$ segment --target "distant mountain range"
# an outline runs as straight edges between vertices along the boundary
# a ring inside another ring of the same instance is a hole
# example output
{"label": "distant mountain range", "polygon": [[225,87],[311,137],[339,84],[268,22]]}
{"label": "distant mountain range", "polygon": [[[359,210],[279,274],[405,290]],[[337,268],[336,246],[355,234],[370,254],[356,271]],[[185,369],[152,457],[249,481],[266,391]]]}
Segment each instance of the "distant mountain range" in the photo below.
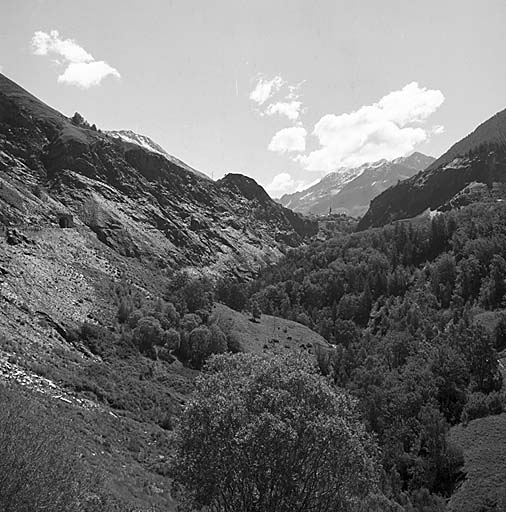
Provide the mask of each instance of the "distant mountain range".
{"label": "distant mountain range", "polygon": [[414,217],[428,210],[436,210],[443,207],[468,186],[473,183],[483,183],[490,186],[495,182],[506,182],[506,110],[503,110],[479,126],[470,134],[455,144],[450,149],[423,171],[381,193],[372,201],[369,209],[359,223],[359,229],[383,225],[396,220]]}
{"label": "distant mountain range", "polygon": [[311,213],[319,215],[329,213],[330,209],[334,213],[343,213],[356,217],[362,216],[367,210],[370,202],[374,197],[399,181],[410,177],[429,166],[436,159],[418,152],[416,152],[409,156],[398,158],[392,161],[382,160],[353,168],[342,168],[323,177],[319,182],[305,190],[282,196],[279,201],[282,205],[295,211],[307,214]]}

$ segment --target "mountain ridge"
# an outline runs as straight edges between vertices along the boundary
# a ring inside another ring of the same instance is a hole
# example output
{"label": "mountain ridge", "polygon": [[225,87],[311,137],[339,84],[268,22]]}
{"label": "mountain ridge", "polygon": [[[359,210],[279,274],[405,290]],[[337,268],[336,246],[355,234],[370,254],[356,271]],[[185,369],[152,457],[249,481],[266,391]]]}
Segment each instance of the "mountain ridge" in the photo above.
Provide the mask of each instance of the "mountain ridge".
{"label": "mountain ridge", "polygon": [[436,210],[448,202],[472,182],[484,183],[491,186],[493,182],[506,182],[506,174],[504,170],[506,166],[506,110],[502,110],[482,123],[471,133],[453,145],[426,169],[384,191],[372,200],[369,209],[359,223],[358,230],[381,226],[393,221],[417,216],[428,210]]}
{"label": "mountain ridge", "polygon": [[363,215],[367,209],[373,197],[399,180],[406,179],[431,163],[435,159],[418,152],[389,161],[384,159],[371,163],[367,163],[355,168],[342,168],[323,177],[318,183],[303,191],[284,195],[278,202],[301,213],[307,214],[311,213],[321,215],[331,211],[357,217]]}
{"label": "mountain ridge", "polygon": [[[73,214],[77,224],[88,227],[101,241],[121,254],[146,260],[168,267],[197,267],[213,273],[234,272],[249,272],[280,257],[287,247],[295,247],[317,232],[316,223],[303,218],[272,201],[264,190],[265,197],[245,197],[241,188],[231,189],[200,174],[179,160],[148,149],[139,144],[103,133],[86,122],[68,118],[45,104],[0,73],[0,167],[7,185],[14,188],[19,198],[18,202],[0,201],[0,222],[6,225],[36,223],[50,225],[55,223],[58,210]],[[32,193],[37,187],[45,190],[45,196],[55,203],[49,208],[40,201],[33,201]]]}

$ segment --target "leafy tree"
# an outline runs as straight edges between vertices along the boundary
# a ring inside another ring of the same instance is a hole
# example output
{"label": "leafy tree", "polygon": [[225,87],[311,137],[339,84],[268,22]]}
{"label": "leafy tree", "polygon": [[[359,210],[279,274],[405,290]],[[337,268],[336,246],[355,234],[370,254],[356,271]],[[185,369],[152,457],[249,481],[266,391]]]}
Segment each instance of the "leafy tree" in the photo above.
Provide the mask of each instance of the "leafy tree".
{"label": "leafy tree", "polygon": [[173,328],[169,328],[164,334],[163,340],[165,345],[168,350],[172,350],[176,351],[180,349],[181,338],[179,332]]}
{"label": "leafy tree", "polygon": [[123,297],[120,302],[117,315],[119,323],[126,323],[128,319],[134,308],[133,303],[130,297]]}
{"label": "leafy tree", "polygon": [[442,304],[444,308],[449,306],[456,280],[456,265],[454,257],[445,253],[436,261],[431,270],[431,279],[433,292]]}
{"label": "leafy tree", "polygon": [[226,352],[228,347],[227,340],[226,336],[221,329],[216,323],[210,326],[211,339],[210,342],[210,354],[218,354]]}
{"label": "leafy tree", "polygon": [[162,345],[164,333],[158,320],[151,316],[147,316],[140,319],[137,324],[136,328],[133,331],[133,340],[141,352],[152,354],[153,345]]}
{"label": "leafy tree", "polygon": [[261,310],[258,301],[254,300],[251,303],[251,312],[253,320],[258,321],[261,317]]}
{"label": "leafy tree", "polygon": [[213,325],[210,329],[205,326],[198,327],[191,331],[189,337],[189,359],[193,366],[198,369],[201,368],[205,361],[213,354],[224,353],[227,349],[227,341],[225,336],[221,330],[217,325]]}
{"label": "leafy tree", "polygon": [[494,329],[495,349],[499,351],[506,347],[506,314],[502,313],[499,320]]}
{"label": "leafy tree", "polygon": [[485,307],[492,308],[500,305],[506,292],[506,261],[499,255],[494,255],[489,267],[489,275],[487,279],[483,281],[480,297],[482,303]]}
{"label": "leafy tree", "polygon": [[186,509],[241,512],[268,511],[291,512],[295,510],[333,511],[353,511],[363,499],[376,490],[377,476],[374,445],[357,418],[353,401],[346,395],[331,388],[309,360],[298,355],[272,357],[237,354],[215,357],[208,363],[206,373],[198,380],[196,393],[184,412],[178,432],[178,448],[173,472],[175,480],[183,487],[187,497]]}

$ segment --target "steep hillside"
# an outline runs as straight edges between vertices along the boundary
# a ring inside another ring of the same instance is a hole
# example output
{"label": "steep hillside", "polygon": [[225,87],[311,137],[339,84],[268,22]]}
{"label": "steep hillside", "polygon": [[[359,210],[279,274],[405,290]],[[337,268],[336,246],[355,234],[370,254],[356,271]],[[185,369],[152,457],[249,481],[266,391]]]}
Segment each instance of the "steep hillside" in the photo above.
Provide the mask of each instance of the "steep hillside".
{"label": "steep hillside", "polygon": [[482,124],[472,133],[457,143],[424,171],[386,190],[372,201],[369,209],[359,224],[359,229],[365,229],[372,226],[380,226],[395,220],[413,217],[429,209],[434,211],[449,201],[469,184],[475,182],[489,184],[506,181],[506,109]]}
{"label": "steep hillside", "polygon": [[177,160],[121,137],[113,136],[101,132],[76,116],[71,120],[52,109],[0,74],[0,168],[5,192],[0,197],[0,223],[7,225],[34,224],[45,226],[54,225],[60,212],[73,214],[75,224],[87,227],[95,233],[99,240],[121,254],[170,268],[188,266],[219,273],[236,269],[240,272],[250,272],[261,265],[275,261],[288,246],[298,246],[306,235],[313,235],[317,229],[315,224],[298,216],[261,194],[245,196],[241,187],[228,187],[226,179],[217,183],[199,174]]}
{"label": "steep hillside", "polygon": [[392,161],[381,160],[373,164],[365,164],[357,168],[340,170],[324,177],[320,182],[306,190],[281,197],[280,202],[285,206],[302,213],[326,214],[330,211],[358,217],[366,212],[370,202],[375,196],[399,181],[409,178],[432,163],[435,159],[417,152],[407,157],[402,157]]}
{"label": "steep hillside", "polygon": [[[261,266],[277,261],[288,247],[295,247],[316,233],[317,225],[274,202],[254,180],[234,173],[215,183],[141,138],[120,137],[101,132],[76,115],[70,120],[0,74],[0,383],[18,384],[68,423],[79,445],[79,455],[100,479],[108,493],[129,507],[124,510],[176,510],[166,469],[173,444],[172,421],[191,392],[197,370],[181,356],[144,352],[132,342],[132,325],[118,320],[120,307],[126,301],[127,309],[149,317],[168,294],[172,276],[180,269],[192,274],[249,276]],[[313,332],[292,323],[285,330],[296,333],[291,349],[311,346]],[[250,323],[245,315],[229,311],[225,328],[239,331],[243,322]],[[241,339],[243,351],[258,351],[257,340]],[[267,332],[271,322],[267,317],[251,327]],[[277,325],[283,330],[288,322],[280,320]],[[185,332],[178,319],[174,326]],[[266,350],[277,349],[272,341]],[[187,313],[183,302],[181,318]]]}

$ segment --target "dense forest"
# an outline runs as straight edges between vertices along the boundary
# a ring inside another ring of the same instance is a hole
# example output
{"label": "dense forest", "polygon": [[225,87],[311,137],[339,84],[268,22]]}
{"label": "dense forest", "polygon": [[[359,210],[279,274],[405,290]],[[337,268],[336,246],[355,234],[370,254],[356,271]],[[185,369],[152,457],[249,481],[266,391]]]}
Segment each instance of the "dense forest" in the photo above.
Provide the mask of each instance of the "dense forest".
{"label": "dense forest", "polygon": [[503,312],[506,296],[506,206],[501,201],[494,203],[479,203],[427,219],[420,219],[338,237],[289,252],[279,264],[265,270],[256,281],[247,287],[251,304],[257,304],[263,313],[277,315],[304,323],[325,337],[332,345],[331,349],[317,351],[320,370],[338,386],[346,389],[358,399],[364,422],[380,444],[385,491],[399,503],[417,510],[443,510],[445,498],[450,496],[459,480],[462,454],[446,440],[451,425],[503,411],[502,379],[498,364],[498,352],[506,346],[506,317]]}

